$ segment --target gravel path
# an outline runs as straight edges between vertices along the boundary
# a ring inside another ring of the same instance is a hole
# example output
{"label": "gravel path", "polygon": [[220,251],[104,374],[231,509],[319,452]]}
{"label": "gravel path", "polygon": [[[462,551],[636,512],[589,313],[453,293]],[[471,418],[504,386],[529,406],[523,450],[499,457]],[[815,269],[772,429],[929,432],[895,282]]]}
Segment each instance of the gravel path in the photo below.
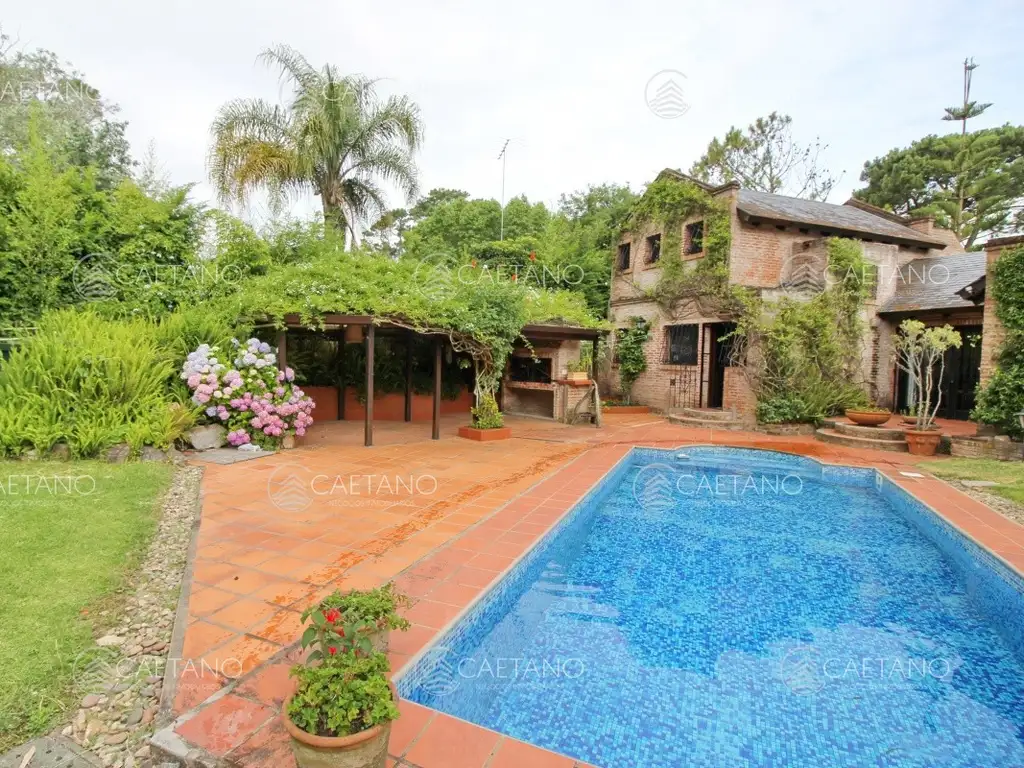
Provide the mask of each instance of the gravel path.
{"label": "gravel path", "polygon": [[165,669],[176,662],[167,659],[181,585],[194,523],[199,512],[199,485],[203,470],[195,467],[178,467],[164,502],[162,516],[157,533],[139,570],[130,581],[131,596],[110,617],[111,631],[97,641],[96,646],[80,655],[74,667],[75,684],[83,696],[77,712],[61,734],[96,755],[104,766],[115,768],[149,768],[153,765],[146,740],[152,734],[159,706]]}

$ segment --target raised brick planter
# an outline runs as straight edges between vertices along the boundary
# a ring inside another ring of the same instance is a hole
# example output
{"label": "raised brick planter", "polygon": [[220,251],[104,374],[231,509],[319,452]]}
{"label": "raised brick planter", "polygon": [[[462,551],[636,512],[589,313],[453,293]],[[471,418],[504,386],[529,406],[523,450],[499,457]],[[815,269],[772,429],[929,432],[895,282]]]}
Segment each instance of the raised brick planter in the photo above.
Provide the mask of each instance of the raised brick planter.
{"label": "raised brick planter", "polygon": [[458,428],[458,436],[472,440],[484,442],[494,441],[507,439],[511,437],[512,431],[510,427],[505,427],[494,429],[480,429],[468,426],[463,426]]}

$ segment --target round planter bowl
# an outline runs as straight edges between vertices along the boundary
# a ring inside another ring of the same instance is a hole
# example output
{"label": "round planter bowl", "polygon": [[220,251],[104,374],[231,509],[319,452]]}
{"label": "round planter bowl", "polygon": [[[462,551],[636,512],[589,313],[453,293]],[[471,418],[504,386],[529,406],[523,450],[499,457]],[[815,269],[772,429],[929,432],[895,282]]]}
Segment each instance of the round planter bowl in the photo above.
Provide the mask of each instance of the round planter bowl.
{"label": "round planter bowl", "polygon": [[[388,722],[349,736],[341,737],[322,737],[307,733],[293,724],[287,714],[287,709],[292,697],[289,696],[284,705],[282,720],[291,740],[293,751],[298,768],[386,768],[388,745],[392,723]],[[392,683],[392,694],[397,702],[397,693]]]}
{"label": "round planter bowl", "polygon": [[891,412],[887,411],[863,411],[853,409],[845,411],[845,416],[856,425],[863,426],[879,426],[887,422],[892,416]]}
{"label": "round planter bowl", "polygon": [[906,430],[905,437],[910,454],[921,456],[932,456],[936,454],[938,446],[941,440],[941,433],[938,431],[928,431]]}

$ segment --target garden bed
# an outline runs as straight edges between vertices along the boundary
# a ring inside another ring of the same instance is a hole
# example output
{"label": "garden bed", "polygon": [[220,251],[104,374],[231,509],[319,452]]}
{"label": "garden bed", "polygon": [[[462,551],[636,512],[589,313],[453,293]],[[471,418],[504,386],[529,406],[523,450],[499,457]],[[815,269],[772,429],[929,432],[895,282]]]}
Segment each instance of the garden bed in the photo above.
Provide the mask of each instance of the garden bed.
{"label": "garden bed", "polygon": [[458,436],[467,439],[483,442],[497,441],[507,439],[511,437],[512,431],[510,427],[505,427],[489,429],[480,429],[469,426],[463,426],[458,428]]}
{"label": "garden bed", "polygon": [[601,408],[603,413],[608,414],[645,414],[650,412],[649,406],[637,405],[615,404],[602,404]]}

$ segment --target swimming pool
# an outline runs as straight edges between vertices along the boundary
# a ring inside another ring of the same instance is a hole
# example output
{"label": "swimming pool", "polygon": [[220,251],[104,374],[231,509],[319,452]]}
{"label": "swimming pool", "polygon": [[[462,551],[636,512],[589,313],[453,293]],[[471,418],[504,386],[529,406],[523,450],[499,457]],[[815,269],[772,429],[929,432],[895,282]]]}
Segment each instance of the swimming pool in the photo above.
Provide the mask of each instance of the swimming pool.
{"label": "swimming pool", "polygon": [[815,768],[826,766],[1007,768],[1024,766],[1024,582],[1011,570],[875,471],[824,465],[788,454],[708,446],[666,451],[635,449],[480,601],[414,663],[398,684],[400,693],[411,700],[521,740],[606,768],[672,766]]}

